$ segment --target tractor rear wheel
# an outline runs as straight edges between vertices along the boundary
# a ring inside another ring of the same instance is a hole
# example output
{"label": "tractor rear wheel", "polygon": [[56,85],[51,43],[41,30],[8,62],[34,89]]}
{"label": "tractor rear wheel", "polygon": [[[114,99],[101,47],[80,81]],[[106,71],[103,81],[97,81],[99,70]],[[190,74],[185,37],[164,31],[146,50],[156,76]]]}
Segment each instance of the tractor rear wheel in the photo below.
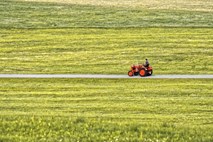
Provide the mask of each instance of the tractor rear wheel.
{"label": "tractor rear wheel", "polygon": [[147,74],[145,69],[141,69],[139,72],[139,75],[142,77],[146,76],[146,74]]}
{"label": "tractor rear wheel", "polygon": [[128,74],[128,76],[132,77],[133,76],[133,72],[131,71],[129,71]]}

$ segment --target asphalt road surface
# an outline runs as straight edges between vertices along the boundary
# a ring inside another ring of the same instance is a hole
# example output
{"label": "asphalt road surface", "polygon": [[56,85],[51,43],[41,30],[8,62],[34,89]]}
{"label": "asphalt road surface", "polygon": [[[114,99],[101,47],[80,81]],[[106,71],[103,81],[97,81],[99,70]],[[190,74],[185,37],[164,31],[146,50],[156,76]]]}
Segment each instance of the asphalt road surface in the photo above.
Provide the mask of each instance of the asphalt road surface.
{"label": "asphalt road surface", "polygon": [[142,77],[138,76],[130,77],[127,75],[110,75],[92,74],[0,74],[0,78],[104,78],[108,79],[107,78],[111,79],[116,78],[143,78],[141,79],[150,78],[168,79],[213,79],[213,75],[154,75],[146,77]]}

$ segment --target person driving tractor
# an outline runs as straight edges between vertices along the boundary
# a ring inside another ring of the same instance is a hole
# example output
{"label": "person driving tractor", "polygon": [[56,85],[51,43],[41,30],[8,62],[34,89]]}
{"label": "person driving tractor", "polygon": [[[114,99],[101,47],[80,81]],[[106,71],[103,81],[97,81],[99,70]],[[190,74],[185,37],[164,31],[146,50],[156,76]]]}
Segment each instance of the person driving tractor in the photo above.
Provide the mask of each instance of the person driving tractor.
{"label": "person driving tractor", "polygon": [[149,63],[148,59],[147,58],[144,64],[140,64],[134,65],[136,64],[131,65],[131,68],[128,73],[128,77],[129,75],[130,77],[140,75],[142,77],[147,76],[151,76],[153,72],[153,70]]}
{"label": "person driving tractor", "polygon": [[149,67],[149,62],[147,58],[144,65],[145,67]]}

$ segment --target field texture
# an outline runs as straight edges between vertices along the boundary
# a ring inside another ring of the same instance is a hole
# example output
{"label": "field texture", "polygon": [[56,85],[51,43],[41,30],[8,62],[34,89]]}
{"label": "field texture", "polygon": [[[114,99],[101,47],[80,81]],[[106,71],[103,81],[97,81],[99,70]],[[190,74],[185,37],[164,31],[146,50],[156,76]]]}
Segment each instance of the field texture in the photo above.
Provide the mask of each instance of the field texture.
{"label": "field texture", "polygon": [[[154,74],[213,74],[213,0],[170,0],[166,1],[160,0],[98,0],[0,0],[0,73],[71,73],[122,74],[126,74],[131,64],[143,63],[145,58],[149,59],[154,69]],[[213,105],[212,79],[200,79],[196,80],[190,79],[137,79],[133,80],[125,79],[0,79],[0,141],[6,142],[33,141],[40,141],[44,142],[51,141],[86,141],[120,141],[169,142],[173,141],[184,142],[213,142]]]}
{"label": "field texture", "polygon": [[175,80],[150,79],[144,80],[136,79],[132,80],[126,79],[1,79],[0,89],[0,141],[7,141],[148,141],[178,141],[187,142],[204,141],[209,142],[213,140],[212,134],[213,130],[213,117],[212,113],[213,109],[213,101],[212,94],[213,80],[195,80],[189,79],[188,81],[179,79]]}
{"label": "field texture", "polygon": [[213,11],[213,2],[210,0],[177,0],[179,1],[171,0],[168,1],[164,0],[123,0],[82,0],[22,0],[22,1],[41,2],[47,2],[64,3],[68,4],[85,5],[103,6],[112,7],[118,7],[133,8],[137,8],[156,9],[165,9],[178,10],[197,11]]}
{"label": "field texture", "polygon": [[[119,2],[107,1],[102,0],[101,5],[96,1],[62,1],[33,2],[13,1],[4,0],[0,2],[0,26],[1,30],[0,35],[0,73],[89,73],[112,74],[126,74],[131,64],[143,63],[145,58],[149,59],[154,68],[154,73],[159,74],[213,74],[213,64],[212,60],[213,50],[213,15],[211,9],[213,1],[189,1],[187,2],[181,1],[176,4],[176,8],[172,7],[173,0],[168,8],[163,8],[163,2],[159,1],[147,2],[149,1],[124,1],[121,6],[116,4]],[[130,2],[132,3],[128,6],[126,6]]]}
{"label": "field texture", "polygon": [[[213,27],[213,13],[212,9],[213,5],[213,1],[211,0],[208,3],[204,1],[197,1],[201,4],[196,4],[196,2],[191,1],[177,4],[177,8],[171,8],[167,5],[163,5],[169,8],[159,9],[160,5],[156,5],[150,4],[150,8],[138,7],[131,7],[131,5],[134,5],[134,1],[129,7],[112,6],[108,6],[107,3],[102,3],[102,6],[97,5],[87,4],[89,5],[77,4],[51,3],[28,2],[3,0],[4,1],[0,1],[0,28],[48,28],[81,27],[104,27],[110,28],[115,27],[119,28],[124,27],[187,27]],[[168,1],[164,1],[168,4],[174,0],[170,0]],[[95,0],[94,4],[95,4],[99,1]],[[183,7],[187,7],[185,11]],[[76,0],[71,2],[76,2]],[[86,1],[85,3],[90,1]]]}
{"label": "field texture", "polygon": [[209,28],[202,29],[202,28],[191,29],[177,28],[139,28],[117,29],[73,28],[71,29],[40,29],[36,30],[32,29],[16,29],[12,30],[6,29],[1,30],[0,49],[0,72],[3,73],[78,73],[115,74],[127,74],[131,64],[144,63],[146,58],[150,59],[151,64],[154,68],[154,74],[213,74],[213,63],[212,59],[213,55],[213,29]]}

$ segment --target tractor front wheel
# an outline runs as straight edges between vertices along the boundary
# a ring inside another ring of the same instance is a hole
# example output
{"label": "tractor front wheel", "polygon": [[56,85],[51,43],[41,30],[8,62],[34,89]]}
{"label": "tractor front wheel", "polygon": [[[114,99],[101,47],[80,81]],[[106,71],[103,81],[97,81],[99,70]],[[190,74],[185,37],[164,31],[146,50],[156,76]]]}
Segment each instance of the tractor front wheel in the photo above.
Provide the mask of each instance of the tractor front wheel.
{"label": "tractor front wheel", "polygon": [[132,77],[134,74],[132,71],[129,71],[128,74],[128,76]]}

